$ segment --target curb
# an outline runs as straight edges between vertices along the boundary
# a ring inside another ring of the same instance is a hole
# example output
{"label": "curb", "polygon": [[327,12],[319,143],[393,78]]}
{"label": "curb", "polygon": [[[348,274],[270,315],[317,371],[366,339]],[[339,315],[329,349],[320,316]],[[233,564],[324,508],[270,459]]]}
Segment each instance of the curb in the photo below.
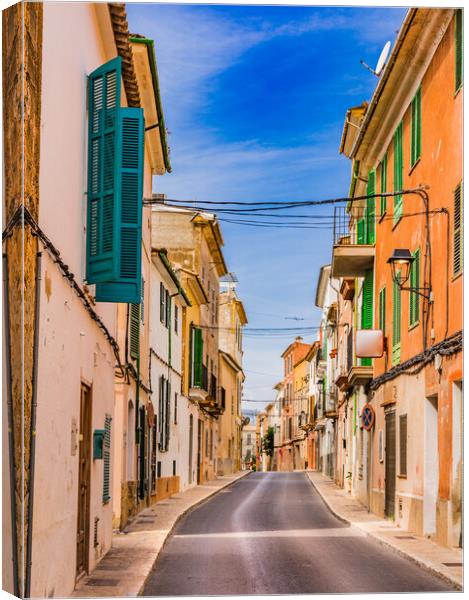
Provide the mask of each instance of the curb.
{"label": "curb", "polygon": [[458,590],[463,591],[463,585],[437,569],[432,565],[430,565],[424,561],[410,554],[404,550],[395,546],[387,540],[378,536],[371,532],[350,521],[338,513],[330,505],[327,501],[324,494],[318,488],[310,477],[306,474],[308,479],[321,499],[332,514],[344,523],[348,523],[351,527],[355,527],[380,544],[392,550],[396,553],[435,575],[439,578],[452,585]]}
{"label": "curb", "polygon": [[144,579],[142,584],[138,590],[136,596],[140,597],[141,596],[146,583],[158,559],[161,552],[165,546],[167,541],[172,534],[179,521],[188,513],[214,497],[220,491],[233,485],[253,472],[249,470],[244,473],[239,477],[218,488],[204,498],[198,500],[193,504],[182,511],[176,518],[170,529],[168,531],[158,551],[151,567]]}

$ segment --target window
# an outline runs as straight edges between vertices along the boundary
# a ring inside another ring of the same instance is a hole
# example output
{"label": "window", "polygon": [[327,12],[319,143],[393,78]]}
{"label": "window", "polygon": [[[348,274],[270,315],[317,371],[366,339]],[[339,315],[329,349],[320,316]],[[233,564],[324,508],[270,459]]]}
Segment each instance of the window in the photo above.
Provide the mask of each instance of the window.
{"label": "window", "polygon": [[[409,297],[409,326],[413,326],[419,322],[419,303],[420,297],[418,293],[414,292],[410,292]],[[410,270],[410,288],[420,288],[420,250],[416,250],[413,255],[415,259]]]}
{"label": "window", "polygon": [[[383,158],[380,167],[380,193],[387,193],[387,152]],[[380,205],[380,211],[382,216],[386,213],[387,201],[387,196],[381,196]]]}
{"label": "window", "polygon": [[[373,270],[367,270],[363,283],[362,292],[361,321],[361,329],[372,329],[373,327]],[[361,358],[361,366],[371,366],[372,362],[372,358]]]}
{"label": "window", "polygon": [[379,321],[378,328],[382,331],[384,336],[386,335],[386,290],[384,286],[379,293]]}
{"label": "window", "polygon": [[156,423],[155,421],[151,430],[151,447],[150,470],[150,476],[151,480],[150,485],[150,489],[152,493],[156,493],[156,480],[157,476],[156,467],[157,440],[158,435]]}
{"label": "window", "polygon": [[165,324],[166,306],[166,295],[164,286],[162,282],[160,282],[160,322],[164,324]]}
{"label": "window", "polygon": [[178,316],[179,311],[179,307],[175,304],[174,309],[174,330],[177,335],[178,333],[178,322],[179,314]]}
{"label": "window", "polygon": [[111,449],[111,423],[112,419],[108,414],[105,417],[104,431],[103,446],[103,503],[108,503],[111,497],[110,494],[110,471]]}
{"label": "window", "polygon": [[158,446],[159,450],[163,452],[167,451],[169,446],[170,432],[170,382],[164,376],[160,376],[159,381],[158,410],[159,438],[159,442]]}
{"label": "window", "polygon": [[393,282],[393,307],[392,350],[392,364],[394,365],[400,363],[400,352],[401,330],[401,291],[399,285],[395,282]]}
{"label": "window", "polygon": [[419,88],[411,104],[411,162],[410,166],[413,167],[421,155],[421,88]]}
{"label": "window", "polygon": [[200,388],[202,385],[202,370],[203,344],[202,329],[192,326],[191,329],[191,387],[196,387]]}
{"label": "window", "polygon": [[208,429],[206,429],[205,434],[205,457],[208,458],[209,454],[209,442],[208,433]]}
{"label": "window", "polygon": [[144,117],[142,108],[124,108],[120,106],[121,88],[122,58],[116,57],[90,74],[88,81],[88,165],[87,210],[86,277],[88,284],[96,284],[96,300],[102,302],[116,302],[139,303],[141,298],[141,232],[143,181]]}
{"label": "window", "polygon": [[400,453],[399,458],[399,472],[400,476],[405,477],[407,476],[407,415],[405,414],[399,416],[399,449]]}
{"label": "window", "polygon": [[462,223],[463,225],[462,216],[462,209],[461,192],[462,184],[459,184],[454,192],[453,240],[453,276],[459,275],[462,271],[463,261],[463,240]]}
{"label": "window", "polygon": [[129,349],[131,358],[135,359],[139,358],[140,329],[140,312],[141,304],[130,304],[130,314],[129,318],[130,322],[129,327]]}
{"label": "window", "polygon": [[462,85],[463,81],[463,13],[462,9],[457,9],[455,12],[455,89],[456,91],[460,89]]}
{"label": "window", "polygon": [[158,461],[157,464],[157,478],[160,478],[162,474],[162,468],[161,461]]}
{"label": "window", "polygon": [[176,391],[174,398],[174,424],[177,424],[178,414],[178,395]]}
{"label": "window", "polygon": [[378,436],[378,459],[381,464],[384,460],[384,454],[383,435],[383,431],[379,429]]}
{"label": "window", "polygon": [[[402,139],[403,126],[401,121],[394,135],[394,191],[400,191],[403,187],[403,144]],[[394,196],[393,219],[395,225],[401,218],[403,210],[403,198],[401,194],[397,196]]]}
{"label": "window", "polygon": [[376,200],[374,196],[375,192],[375,184],[376,174],[374,170],[368,174],[367,193],[369,196],[366,200],[366,214],[365,218],[366,224],[366,243],[371,245],[375,243],[375,212]]}
{"label": "window", "polygon": [[171,297],[169,292],[166,288],[165,293],[166,298],[165,302],[166,304],[165,323],[165,327],[168,328],[170,327],[171,319]]}
{"label": "window", "polygon": [[176,471],[177,473],[176,466],[176,460],[173,460],[173,476],[176,476]]}

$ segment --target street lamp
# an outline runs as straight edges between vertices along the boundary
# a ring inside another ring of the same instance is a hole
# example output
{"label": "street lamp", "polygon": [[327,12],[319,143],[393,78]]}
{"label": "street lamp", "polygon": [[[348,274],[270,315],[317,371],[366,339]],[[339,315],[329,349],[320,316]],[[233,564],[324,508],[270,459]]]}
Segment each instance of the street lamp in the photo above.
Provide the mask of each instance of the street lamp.
{"label": "street lamp", "polygon": [[404,287],[404,284],[409,280],[411,267],[415,260],[415,258],[408,249],[394,249],[392,256],[386,262],[391,265],[392,279],[398,286],[401,290],[405,290],[419,295],[431,302],[432,298],[430,287]]}

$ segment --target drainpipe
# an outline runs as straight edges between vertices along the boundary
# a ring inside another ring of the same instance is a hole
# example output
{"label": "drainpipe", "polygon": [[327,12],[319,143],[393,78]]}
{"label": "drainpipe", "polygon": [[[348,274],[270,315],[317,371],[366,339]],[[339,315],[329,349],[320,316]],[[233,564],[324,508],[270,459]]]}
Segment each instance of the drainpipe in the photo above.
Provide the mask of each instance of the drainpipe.
{"label": "drainpipe", "polygon": [[28,512],[27,546],[26,551],[25,597],[30,598],[32,559],[32,542],[34,491],[35,460],[36,438],[37,393],[38,367],[39,325],[40,296],[42,253],[38,252],[36,256],[36,278],[35,301],[35,323],[33,357],[32,407],[31,412],[30,437],[29,483]]}
{"label": "drainpipe", "polygon": [[6,377],[8,416],[9,461],[10,467],[10,498],[11,518],[12,540],[12,551],[13,573],[14,595],[20,597],[19,588],[18,558],[17,553],[18,549],[16,523],[16,511],[15,492],[16,474],[14,448],[13,408],[12,387],[11,362],[10,318],[9,295],[8,255],[3,253],[3,282],[4,316],[5,346],[6,356]]}

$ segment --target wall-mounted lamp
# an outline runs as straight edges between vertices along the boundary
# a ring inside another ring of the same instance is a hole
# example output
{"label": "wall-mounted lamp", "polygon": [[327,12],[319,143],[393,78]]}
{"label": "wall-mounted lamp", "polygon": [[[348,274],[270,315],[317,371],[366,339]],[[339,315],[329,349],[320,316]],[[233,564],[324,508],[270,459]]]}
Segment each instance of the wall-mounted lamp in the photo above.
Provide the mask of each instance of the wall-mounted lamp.
{"label": "wall-mounted lamp", "polygon": [[394,249],[392,256],[386,262],[391,265],[392,279],[399,287],[400,289],[416,293],[429,301],[432,301],[431,291],[430,287],[404,287],[410,276],[411,267],[415,259],[415,258],[408,249]]}

